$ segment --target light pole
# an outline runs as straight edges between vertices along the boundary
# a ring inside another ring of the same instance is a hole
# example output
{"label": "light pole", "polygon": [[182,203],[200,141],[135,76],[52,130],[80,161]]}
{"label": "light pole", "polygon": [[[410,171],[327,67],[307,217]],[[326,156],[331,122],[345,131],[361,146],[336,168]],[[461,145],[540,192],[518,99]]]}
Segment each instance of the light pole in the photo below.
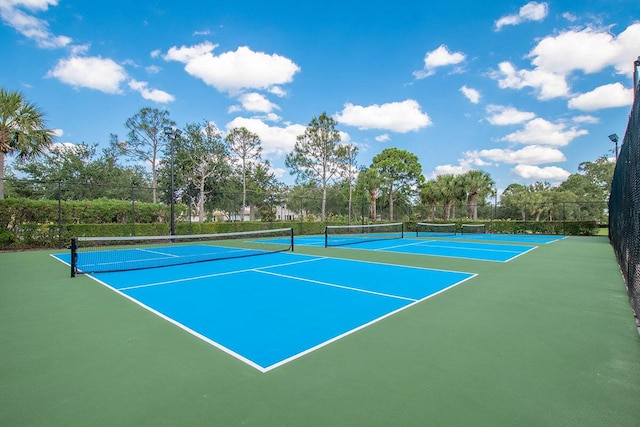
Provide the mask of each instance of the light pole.
{"label": "light pole", "polygon": [[617,163],[618,157],[618,143],[619,139],[618,135],[614,133],[614,134],[609,135],[608,137],[615,145],[615,157]]}
{"label": "light pole", "polygon": [[361,214],[361,224],[364,225],[365,223],[365,188],[366,190],[365,183],[366,173],[367,169],[365,167],[361,167],[360,172],[361,170],[362,188],[362,193]]}
{"label": "light pole", "polygon": [[174,205],[175,201],[174,188],[174,145],[175,139],[179,138],[181,134],[181,131],[172,127],[165,127],[164,132],[170,144],[170,211],[170,235],[175,235],[175,214]]}

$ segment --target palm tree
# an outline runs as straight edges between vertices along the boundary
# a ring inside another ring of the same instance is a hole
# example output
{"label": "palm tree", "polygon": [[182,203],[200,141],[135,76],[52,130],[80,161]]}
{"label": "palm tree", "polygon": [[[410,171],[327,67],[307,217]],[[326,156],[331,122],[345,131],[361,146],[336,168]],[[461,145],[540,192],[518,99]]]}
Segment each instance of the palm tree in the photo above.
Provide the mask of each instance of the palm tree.
{"label": "palm tree", "polygon": [[452,174],[445,174],[443,175],[438,175],[436,178],[435,184],[444,206],[444,210],[443,219],[446,220],[455,217],[455,202],[463,198],[464,191],[460,184],[458,177]]}
{"label": "palm tree", "polygon": [[478,199],[482,200],[489,195],[493,194],[494,181],[491,178],[489,174],[483,171],[475,170],[470,170],[460,177],[460,181],[464,187],[467,195],[467,203],[468,217],[476,221],[477,217]]}
{"label": "palm tree", "polygon": [[438,202],[442,200],[442,196],[437,185],[435,181],[428,181],[421,187],[420,194],[420,198],[423,205],[429,207],[428,214],[426,217],[429,220],[434,220],[436,216],[436,206]]}
{"label": "palm tree", "polygon": [[53,131],[45,128],[44,115],[33,103],[27,102],[21,93],[16,91],[10,91],[0,88],[0,199],[4,199],[5,155],[15,154],[19,158],[27,158],[39,155],[51,145],[54,136]]}

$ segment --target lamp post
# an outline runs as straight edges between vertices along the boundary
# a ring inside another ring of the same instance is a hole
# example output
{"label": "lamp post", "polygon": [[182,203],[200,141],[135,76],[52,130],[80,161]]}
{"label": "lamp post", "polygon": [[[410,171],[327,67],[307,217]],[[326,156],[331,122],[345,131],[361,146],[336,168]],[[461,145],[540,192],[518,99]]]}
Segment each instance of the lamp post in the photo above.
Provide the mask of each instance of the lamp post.
{"label": "lamp post", "polygon": [[165,127],[164,132],[170,144],[170,211],[170,235],[175,235],[175,213],[174,206],[175,202],[174,187],[174,145],[175,139],[179,138],[181,134],[181,131],[172,127]]}
{"label": "lamp post", "polygon": [[618,157],[618,143],[619,139],[617,134],[614,133],[614,134],[609,135],[608,137],[615,145],[615,157],[617,163]]}

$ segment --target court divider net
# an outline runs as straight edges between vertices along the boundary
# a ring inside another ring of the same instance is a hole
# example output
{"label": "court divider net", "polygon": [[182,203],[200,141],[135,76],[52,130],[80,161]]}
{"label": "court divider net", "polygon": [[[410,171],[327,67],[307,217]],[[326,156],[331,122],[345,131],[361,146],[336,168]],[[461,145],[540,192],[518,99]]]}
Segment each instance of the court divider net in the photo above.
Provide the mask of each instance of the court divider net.
{"label": "court divider net", "polygon": [[486,229],[485,224],[461,224],[461,234],[481,234],[486,233]]}
{"label": "court divider net", "polygon": [[387,224],[353,225],[343,226],[325,226],[325,247],[350,245],[370,241],[392,239],[400,239],[404,237],[404,223],[389,223]]}
{"label": "court divider net", "polygon": [[416,225],[416,237],[440,237],[455,236],[457,233],[457,227],[455,223],[424,223],[418,222]]}
{"label": "court divider net", "polygon": [[251,256],[294,250],[294,237],[293,228],[276,229],[214,234],[160,236],[100,237],[76,237],[71,240],[71,275],[123,271],[145,269]]}

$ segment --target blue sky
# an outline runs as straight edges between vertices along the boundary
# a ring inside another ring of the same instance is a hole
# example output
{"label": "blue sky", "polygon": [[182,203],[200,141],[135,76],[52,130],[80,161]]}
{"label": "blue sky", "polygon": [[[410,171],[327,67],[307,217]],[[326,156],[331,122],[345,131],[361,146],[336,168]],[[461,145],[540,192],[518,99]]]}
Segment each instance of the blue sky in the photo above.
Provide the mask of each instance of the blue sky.
{"label": "blue sky", "polygon": [[167,109],[179,127],[195,122],[212,121],[223,131],[242,125],[261,136],[264,158],[269,160],[280,179],[291,185],[294,180],[284,166],[284,158],[311,119],[325,112],[336,119],[344,141],[359,147],[358,164],[366,166],[385,148],[395,147],[413,152],[419,158],[426,178],[478,169],[488,172],[501,190],[511,183],[561,182],[584,161],[592,161],[603,155],[612,156],[614,146],[606,136],[616,132],[622,141],[633,96],[633,62],[640,54],[640,0],[514,1],[341,1],[259,0],[160,1],[0,0],[0,38],[3,50],[0,83],[7,90],[18,90],[45,111],[49,127],[56,130],[58,143],[108,144],[110,133],[126,138],[125,121],[144,107]]}

